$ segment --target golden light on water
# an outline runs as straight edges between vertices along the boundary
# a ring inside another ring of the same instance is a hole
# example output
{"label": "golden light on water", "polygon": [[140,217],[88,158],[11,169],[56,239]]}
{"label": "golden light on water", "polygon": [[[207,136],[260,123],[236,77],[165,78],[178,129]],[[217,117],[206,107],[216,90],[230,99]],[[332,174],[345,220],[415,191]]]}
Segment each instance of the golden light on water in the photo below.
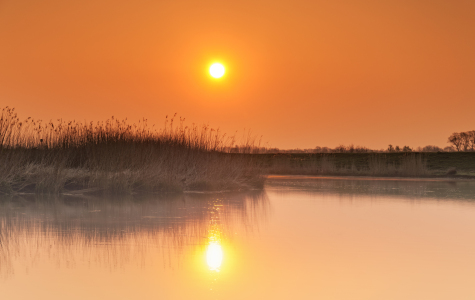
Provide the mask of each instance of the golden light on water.
{"label": "golden light on water", "polygon": [[220,63],[215,63],[210,66],[209,71],[210,75],[214,78],[221,78],[225,73],[225,67]]}
{"label": "golden light on water", "polygon": [[222,246],[216,242],[211,242],[208,246],[206,254],[206,258],[209,269],[214,271],[218,271],[221,266],[223,258],[223,253]]}
{"label": "golden light on water", "polygon": [[219,208],[215,204],[213,207],[213,216],[210,222],[208,233],[208,245],[206,251],[206,260],[208,267],[211,271],[215,271],[219,272],[223,261],[222,235],[218,214]]}

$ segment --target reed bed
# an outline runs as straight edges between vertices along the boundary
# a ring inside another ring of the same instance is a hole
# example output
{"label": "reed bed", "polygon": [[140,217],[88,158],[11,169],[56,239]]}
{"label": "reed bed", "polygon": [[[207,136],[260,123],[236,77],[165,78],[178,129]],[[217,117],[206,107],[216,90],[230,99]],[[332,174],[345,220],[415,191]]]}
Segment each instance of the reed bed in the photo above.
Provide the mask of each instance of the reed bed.
{"label": "reed bed", "polygon": [[166,118],[164,127],[159,129],[148,125],[146,118],[134,124],[114,118],[101,122],[81,123],[83,122],[56,120],[47,123],[29,118],[21,122],[14,109],[7,107],[1,110],[0,121],[0,193],[33,192],[39,193],[84,192],[129,193],[142,192],[165,192],[195,190],[223,190],[262,187],[264,179],[260,165],[252,156],[226,153],[231,149],[240,149],[240,145],[236,145],[235,139],[205,125],[201,126],[194,125],[186,126],[182,117],[175,123],[176,117]]}
{"label": "reed bed", "polygon": [[353,159],[346,159],[344,162],[336,156],[331,154],[327,155],[319,155],[315,158],[311,159],[300,159],[297,157],[277,157],[270,160],[265,168],[266,174],[291,175],[309,175],[362,176],[380,176],[384,177],[388,176],[401,177],[426,177],[432,175],[427,166],[425,159],[420,154],[408,153],[396,161],[380,154],[360,156],[353,156]]}

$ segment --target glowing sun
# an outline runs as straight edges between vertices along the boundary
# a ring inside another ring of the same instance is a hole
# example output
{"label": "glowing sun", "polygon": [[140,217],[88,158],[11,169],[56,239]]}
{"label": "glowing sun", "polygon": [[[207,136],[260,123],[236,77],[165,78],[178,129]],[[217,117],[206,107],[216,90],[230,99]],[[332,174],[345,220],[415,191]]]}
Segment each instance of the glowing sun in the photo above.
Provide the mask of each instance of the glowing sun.
{"label": "glowing sun", "polygon": [[215,63],[210,66],[209,71],[210,75],[214,78],[220,78],[224,75],[225,71],[225,67],[220,63]]}

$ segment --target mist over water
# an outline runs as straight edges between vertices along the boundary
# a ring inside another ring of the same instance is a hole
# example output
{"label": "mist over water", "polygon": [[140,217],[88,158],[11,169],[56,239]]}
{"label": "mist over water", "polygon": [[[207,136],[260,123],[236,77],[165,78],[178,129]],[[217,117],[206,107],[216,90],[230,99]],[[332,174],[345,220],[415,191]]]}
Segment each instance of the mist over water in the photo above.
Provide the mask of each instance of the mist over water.
{"label": "mist over water", "polygon": [[18,197],[3,199],[0,203],[0,274],[5,278],[11,277],[16,273],[15,260],[21,261],[20,266],[29,269],[38,261],[49,260],[59,267],[71,267],[84,260],[101,267],[113,270],[134,262],[134,258],[142,256],[140,264],[146,263],[142,260],[153,251],[162,254],[163,266],[174,267],[180,263],[180,254],[190,246],[207,247],[210,234],[219,235],[223,238],[233,239],[229,231],[238,226],[245,226],[250,223],[256,224],[260,221],[255,219],[258,210],[260,215],[265,214],[268,206],[265,196],[262,192],[253,192],[244,194],[234,193],[210,194],[187,194],[181,195],[115,198],[77,197],[66,196],[54,198]]}
{"label": "mist over water", "polygon": [[334,178],[318,178],[297,176],[269,177],[264,191],[232,193],[192,193],[170,196],[88,197],[80,196],[40,197],[29,195],[0,198],[0,287],[3,299],[290,299],[449,299],[468,299],[475,296],[470,284],[474,281],[475,221],[475,181],[454,181]]}

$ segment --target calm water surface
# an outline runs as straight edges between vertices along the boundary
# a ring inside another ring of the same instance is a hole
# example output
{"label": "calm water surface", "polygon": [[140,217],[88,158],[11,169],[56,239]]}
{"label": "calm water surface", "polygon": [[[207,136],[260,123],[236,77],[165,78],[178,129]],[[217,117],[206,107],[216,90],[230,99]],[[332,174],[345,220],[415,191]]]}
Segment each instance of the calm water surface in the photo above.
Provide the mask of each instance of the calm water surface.
{"label": "calm water surface", "polygon": [[115,198],[65,196],[58,198],[38,198],[27,196],[0,199],[0,299],[326,299],[475,299],[475,181],[393,180],[296,177],[271,177],[264,191],[243,193],[189,194],[171,197],[158,196]]}

